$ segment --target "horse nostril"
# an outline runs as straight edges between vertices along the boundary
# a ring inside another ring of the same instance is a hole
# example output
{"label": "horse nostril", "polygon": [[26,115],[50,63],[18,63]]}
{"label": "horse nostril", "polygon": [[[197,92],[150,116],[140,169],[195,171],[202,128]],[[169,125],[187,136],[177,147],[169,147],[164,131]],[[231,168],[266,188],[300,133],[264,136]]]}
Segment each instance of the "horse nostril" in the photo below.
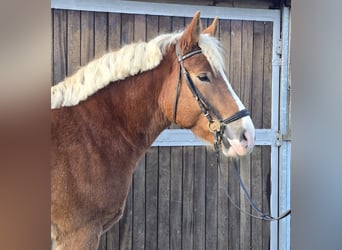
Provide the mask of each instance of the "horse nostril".
{"label": "horse nostril", "polygon": [[240,141],[246,141],[247,143],[248,139],[246,135],[247,131],[244,129],[241,134]]}

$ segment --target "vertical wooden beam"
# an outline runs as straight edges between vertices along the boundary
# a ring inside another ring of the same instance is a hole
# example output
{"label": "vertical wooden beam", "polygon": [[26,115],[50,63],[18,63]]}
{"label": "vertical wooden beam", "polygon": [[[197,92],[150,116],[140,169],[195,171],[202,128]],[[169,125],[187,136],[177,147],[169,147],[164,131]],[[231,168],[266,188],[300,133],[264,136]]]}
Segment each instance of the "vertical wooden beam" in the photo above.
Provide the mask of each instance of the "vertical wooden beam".
{"label": "vertical wooden beam", "polygon": [[68,17],[67,38],[67,75],[71,75],[77,71],[80,67],[80,42],[81,44],[80,37],[80,11],[76,11],[70,10],[69,9],[67,19]]}
{"label": "vertical wooden beam", "polygon": [[170,215],[170,191],[171,169],[171,147],[159,147],[159,174],[158,197],[158,250],[170,250],[170,222],[173,218]]}
{"label": "vertical wooden beam", "polygon": [[194,147],[184,147],[183,152],[183,182],[183,188],[182,217],[182,249],[187,249],[191,250],[194,249],[193,244],[193,227],[194,221],[193,208],[194,202],[193,198],[194,184],[193,180],[194,178]]}
{"label": "vertical wooden beam", "polygon": [[121,28],[122,24],[121,19],[121,14],[117,13],[108,13],[108,49],[109,51],[113,51],[118,50],[121,46]]}
{"label": "vertical wooden beam", "polygon": [[145,238],[146,206],[146,195],[145,190],[146,182],[145,184],[146,168],[146,153],[140,160],[133,176],[133,184],[132,188],[133,192],[133,210],[132,235],[133,233],[132,240],[132,249],[135,250],[145,249]]}
{"label": "vertical wooden beam", "polygon": [[94,32],[95,32],[94,50],[94,54],[95,58],[99,58],[107,52],[107,31],[108,13],[96,12],[95,15],[95,28]]}
{"label": "vertical wooden beam", "polygon": [[145,185],[146,193],[146,199],[145,226],[146,230],[145,235],[145,239],[146,249],[157,249],[157,245],[158,239],[157,235],[158,231],[158,225],[157,218],[158,210],[157,212],[158,206],[158,147],[153,147],[148,150],[146,157],[146,187]]}
{"label": "vertical wooden beam", "polygon": [[[240,98],[244,105],[250,110],[252,101],[252,69],[253,61],[252,63],[253,53],[253,21],[243,21],[242,30],[242,70],[241,93]],[[241,212],[240,223],[240,249],[246,250],[250,249],[251,232],[251,218],[247,215]],[[251,185],[250,181],[251,175],[251,156],[241,158],[240,163],[240,173],[246,187],[249,193],[251,190]],[[240,192],[240,207],[247,212],[251,212],[251,208],[243,192]],[[251,116],[253,120],[253,115],[251,115]]]}
{"label": "vertical wooden beam", "polygon": [[206,193],[205,177],[206,175],[206,148],[201,146],[195,148],[195,154],[194,185],[194,218],[194,249],[199,250],[203,250],[207,248],[205,248],[206,232],[206,205],[205,207],[206,199],[205,201]]}
{"label": "vertical wooden beam", "polygon": [[92,60],[93,60],[94,56],[94,24],[95,20],[94,16],[94,12],[82,11],[81,12],[81,45],[80,50],[81,62],[80,62],[82,66],[85,65]]}
{"label": "vertical wooden beam", "polygon": [[170,197],[170,249],[181,249],[182,245],[182,196],[183,192],[182,187],[182,179],[183,157],[183,147],[171,147],[171,162]]}
{"label": "vertical wooden beam", "polygon": [[67,67],[66,59],[67,55],[67,10],[53,10],[53,20],[54,18],[53,26],[54,24],[53,31],[54,34],[53,39],[53,49],[54,47],[53,56],[53,60],[54,64],[53,71],[53,84],[56,84],[63,80],[66,75],[67,71],[66,67]]}
{"label": "vertical wooden beam", "polygon": [[217,201],[218,195],[218,183],[216,161],[216,156],[212,149],[207,148],[206,175],[206,249],[217,249],[217,219],[218,221],[217,213],[218,199]]}
{"label": "vertical wooden beam", "polygon": [[[253,122],[257,128],[262,128],[263,94],[263,80],[264,42],[264,24],[261,22],[254,22],[253,64],[253,99],[252,103],[253,117]],[[253,152],[252,158],[251,177],[251,182],[252,190],[251,194],[254,201],[256,205],[260,208],[262,207],[262,196],[263,198],[262,189],[263,174],[262,171],[262,147],[256,147]],[[252,219],[252,234],[251,240],[252,244],[251,247],[258,249],[262,249],[262,230],[263,226],[262,221]]]}
{"label": "vertical wooden beam", "polygon": [[[272,65],[273,33],[273,22],[264,22],[264,52],[263,59],[264,57],[263,84],[263,113],[262,128],[271,128],[272,114]],[[270,205],[271,183],[270,184],[271,176],[271,148],[267,146],[262,148],[262,159],[263,165],[262,170],[263,182],[262,191],[263,197],[262,204],[262,208],[265,213],[270,213]],[[263,232],[262,236],[264,249],[268,247],[270,239],[270,222],[263,222]]]}
{"label": "vertical wooden beam", "polygon": [[[242,20],[231,20],[231,34],[230,67],[230,75],[231,83],[237,95],[240,97],[241,93],[240,89],[242,76],[243,75],[241,70],[242,64]],[[229,221],[228,225],[229,233],[229,249],[239,249],[240,243],[240,213],[233,205],[229,203],[228,207]],[[240,187],[238,182],[234,174],[229,174],[228,179],[228,190],[232,198],[236,204],[240,204]]]}

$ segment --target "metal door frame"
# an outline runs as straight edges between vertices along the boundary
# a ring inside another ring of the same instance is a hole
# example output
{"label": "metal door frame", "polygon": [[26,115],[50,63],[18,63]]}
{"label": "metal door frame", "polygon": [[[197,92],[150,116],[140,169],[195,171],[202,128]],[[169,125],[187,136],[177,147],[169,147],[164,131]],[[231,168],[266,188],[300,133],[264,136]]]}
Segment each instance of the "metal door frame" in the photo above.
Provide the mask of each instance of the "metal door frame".
{"label": "metal door frame", "polygon": [[[218,17],[223,19],[236,20],[261,21],[268,21],[273,22],[272,74],[272,88],[271,129],[256,129],[256,145],[271,147],[271,188],[270,207],[271,215],[276,216],[290,208],[290,172],[291,142],[289,138],[289,82],[288,75],[289,35],[290,9],[285,7],[281,10],[259,9],[251,9],[224,7],[193,5],[188,5],[112,0],[83,1],[79,0],[72,1],[68,0],[51,0],[51,8],[56,9],[78,10],[104,12],[173,16],[192,17],[195,10],[200,10],[202,18],[211,18]],[[156,140],[152,146],[205,146],[206,144],[197,138],[188,130],[175,129],[173,130],[165,130]],[[290,218],[287,218],[280,222],[274,221],[270,223],[270,249],[290,249]]]}

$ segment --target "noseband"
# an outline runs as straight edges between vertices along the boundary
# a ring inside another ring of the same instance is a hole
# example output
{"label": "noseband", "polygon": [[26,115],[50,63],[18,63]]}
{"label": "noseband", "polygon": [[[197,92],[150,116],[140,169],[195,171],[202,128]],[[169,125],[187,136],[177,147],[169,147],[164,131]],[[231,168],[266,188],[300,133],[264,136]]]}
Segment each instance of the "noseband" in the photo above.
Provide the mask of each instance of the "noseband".
{"label": "noseband", "polygon": [[[201,93],[195,85],[190,76],[190,75],[183,65],[183,61],[195,55],[202,53],[200,49],[190,52],[184,55],[180,54],[178,43],[176,43],[175,47],[176,55],[178,60],[179,66],[179,74],[176,92],[174,105],[173,119],[175,124],[176,122],[177,109],[182,73],[186,81],[188,87],[192,93],[200,108],[203,114],[208,120],[208,127],[211,132],[214,133],[215,140],[214,143],[215,151],[219,151],[219,145],[221,142],[224,131],[227,125],[239,119],[250,115],[250,112],[246,109],[241,110],[227,118],[223,119],[217,111]],[[213,119],[212,114],[216,117],[217,120]]]}

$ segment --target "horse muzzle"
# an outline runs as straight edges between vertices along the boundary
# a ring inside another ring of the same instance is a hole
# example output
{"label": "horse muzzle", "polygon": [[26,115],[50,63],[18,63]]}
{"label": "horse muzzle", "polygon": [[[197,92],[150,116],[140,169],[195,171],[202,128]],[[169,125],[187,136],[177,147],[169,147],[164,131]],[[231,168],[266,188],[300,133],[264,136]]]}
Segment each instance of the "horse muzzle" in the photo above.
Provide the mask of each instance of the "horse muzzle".
{"label": "horse muzzle", "polygon": [[252,152],[255,144],[255,129],[250,117],[248,116],[233,122],[225,126],[222,136],[222,150],[223,154],[229,157],[237,157],[246,155]]}

